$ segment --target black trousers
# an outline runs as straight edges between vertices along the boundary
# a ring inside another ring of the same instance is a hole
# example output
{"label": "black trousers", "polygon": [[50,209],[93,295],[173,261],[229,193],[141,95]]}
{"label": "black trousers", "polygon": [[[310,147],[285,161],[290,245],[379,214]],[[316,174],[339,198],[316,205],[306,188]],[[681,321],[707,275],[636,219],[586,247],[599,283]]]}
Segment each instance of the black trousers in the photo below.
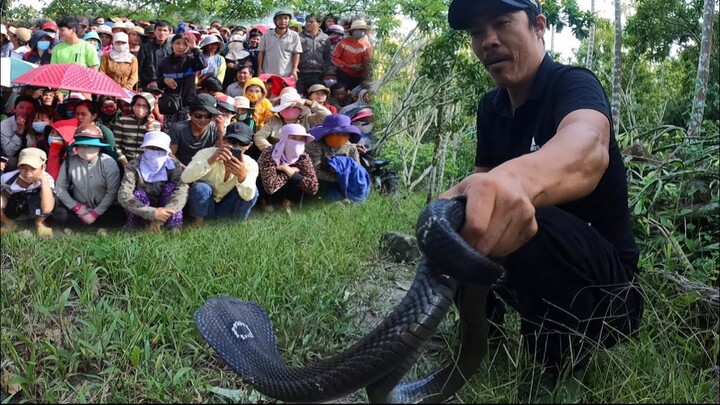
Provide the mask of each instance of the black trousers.
{"label": "black trousers", "polygon": [[[506,282],[494,291],[519,312],[521,319],[521,333],[527,348],[538,364],[542,365],[552,372],[559,372],[564,367],[579,368],[589,361],[592,350],[600,347],[609,348],[637,333],[644,307],[644,299],[641,289],[634,281],[637,270],[621,261],[614,247],[591,226],[563,210],[553,207],[537,209],[538,233],[518,250],[505,258]],[[505,313],[502,304],[491,292],[487,308],[489,318],[499,322]]]}
{"label": "black trousers", "polygon": [[73,212],[62,204],[58,202],[53,212],[52,218],[53,222],[60,226],[64,226],[69,228],[82,229],[113,228],[118,228],[123,226],[126,221],[126,216],[125,212],[120,205],[114,204],[110,206],[106,212],[99,216],[93,224],[86,224]]}
{"label": "black trousers", "polygon": [[301,71],[298,75],[298,80],[296,83],[296,88],[299,94],[304,95],[306,99],[308,96],[307,91],[312,85],[319,84],[323,84],[322,77],[322,72],[306,73],[302,73]]}

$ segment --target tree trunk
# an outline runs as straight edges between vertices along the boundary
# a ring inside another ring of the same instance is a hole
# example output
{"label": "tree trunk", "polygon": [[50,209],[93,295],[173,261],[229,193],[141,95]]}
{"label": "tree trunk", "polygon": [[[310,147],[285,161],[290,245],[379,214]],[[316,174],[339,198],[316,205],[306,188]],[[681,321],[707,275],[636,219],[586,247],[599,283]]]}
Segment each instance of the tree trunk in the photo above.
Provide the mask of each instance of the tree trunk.
{"label": "tree trunk", "polygon": [[550,52],[554,52],[555,34],[555,27],[553,26],[549,28],[551,28],[550,48]]}
{"label": "tree trunk", "polygon": [[[588,69],[592,69],[592,67],[594,48],[595,37],[596,25],[594,21],[591,26],[588,38],[588,45],[586,57],[585,66]],[[595,0],[591,0],[591,13],[595,19]]]}
{"label": "tree trunk", "polygon": [[622,50],[622,33],[621,10],[621,0],[614,0],[615,10],[614,61],[612,72],[613,76],[612,107],[611,105],[612,112],[614,131],[616,137],[619,133],[621,123],[620,121],[621,117],[620,116],[621,111],[620,107],[622,90],[621,86],[622,72],[621,68]]}
{"label": "tree trunk", "polygon": [[696,88],[692,108],[690,124],[688,130],[688,136],[692,138],[696,137],[700,134],[707,93],[707,86],[709,75],[710,59],[714,14],[714,0],[704,0],[702,35],[696,80]]}
{"label": "tree trunk", "polygon": [[428,204],[432,202],[438,192],[439,185],[438,182],[440,156],[443,134],[444,130],[443,126],[445,93],[443,93],[437,106],[437,117],[435,125],[436,131],[436,135],[434,144],[433,155],[431,164],[432,172],[428,186],[428,192],[426,202]]}

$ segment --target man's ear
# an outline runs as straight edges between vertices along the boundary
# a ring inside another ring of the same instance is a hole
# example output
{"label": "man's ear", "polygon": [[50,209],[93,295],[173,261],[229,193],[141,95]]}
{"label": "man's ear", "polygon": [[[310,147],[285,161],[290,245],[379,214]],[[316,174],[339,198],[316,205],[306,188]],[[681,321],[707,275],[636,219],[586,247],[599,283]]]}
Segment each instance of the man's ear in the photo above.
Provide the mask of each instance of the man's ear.
{"label": "man's ear", "polygon": [[534,24],[534,28],[537,36],[541,39],[543,38],[547,28],[547,20],[545,16],[546,15],[541,14],[537,16]]}

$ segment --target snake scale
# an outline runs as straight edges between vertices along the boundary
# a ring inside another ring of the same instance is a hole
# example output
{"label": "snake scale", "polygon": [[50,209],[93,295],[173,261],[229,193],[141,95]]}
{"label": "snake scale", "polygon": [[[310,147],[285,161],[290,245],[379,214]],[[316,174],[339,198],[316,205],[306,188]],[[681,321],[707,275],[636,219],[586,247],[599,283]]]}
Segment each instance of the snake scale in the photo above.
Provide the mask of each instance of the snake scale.
{"label": "snake scale", "polygon": [[[202,336],[229,365],[249,384],[264,395],[287,402],[324,402],[339,398],[365,387],[372,403],[442,402],[456,393],[476,371],[486,351],[487,331],[485,304],[488,290],[503,278],[504,269],[469,246],[458,233],[465,221],[465,197],[449,200],[436,200],[427,205],[419,217],[416,227],[418,245],[424,257],[418,266],[416,276],[407,294],[391,313],[366,336],[338,355],[296,368],[286,367],[278,350],[271,320],[260,305],[230,297],[211,298],[195,313],[195,322]],[[453,361],[434,373],[416,381],[402,381],[455,301],[459,308],[461,341]]]}

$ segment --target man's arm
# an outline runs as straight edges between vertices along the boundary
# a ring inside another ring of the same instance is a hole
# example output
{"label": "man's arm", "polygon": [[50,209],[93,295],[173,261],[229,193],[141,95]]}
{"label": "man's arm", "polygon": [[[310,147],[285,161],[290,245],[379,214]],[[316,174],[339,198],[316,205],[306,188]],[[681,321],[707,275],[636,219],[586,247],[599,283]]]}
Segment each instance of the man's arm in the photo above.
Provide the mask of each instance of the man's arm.
{"label": "man's arm", "polygon": [[257,61],[258,70],[257,74],[259,77],[259,75],[264,73],[263,68],[264,55],[265,53],[264,51],[260,51],[258,52]]}
{"label": "man's arm", "polygon": [[539,150],[508,161],[485,173],[481,172],[471,175],[441,195],[440,198],[451,198],[458,195],[467,195],[466,222],[461,233],[465,239],[480,252],[495,257],[503,257],[517,249],[537,233],[537,224],[535,220],[535,208],[556,205],[584,197],[594,190],[608,166],[609,160],[610,122],[604,114],[588,108],[570,112],[560,123],[556,135]]}

